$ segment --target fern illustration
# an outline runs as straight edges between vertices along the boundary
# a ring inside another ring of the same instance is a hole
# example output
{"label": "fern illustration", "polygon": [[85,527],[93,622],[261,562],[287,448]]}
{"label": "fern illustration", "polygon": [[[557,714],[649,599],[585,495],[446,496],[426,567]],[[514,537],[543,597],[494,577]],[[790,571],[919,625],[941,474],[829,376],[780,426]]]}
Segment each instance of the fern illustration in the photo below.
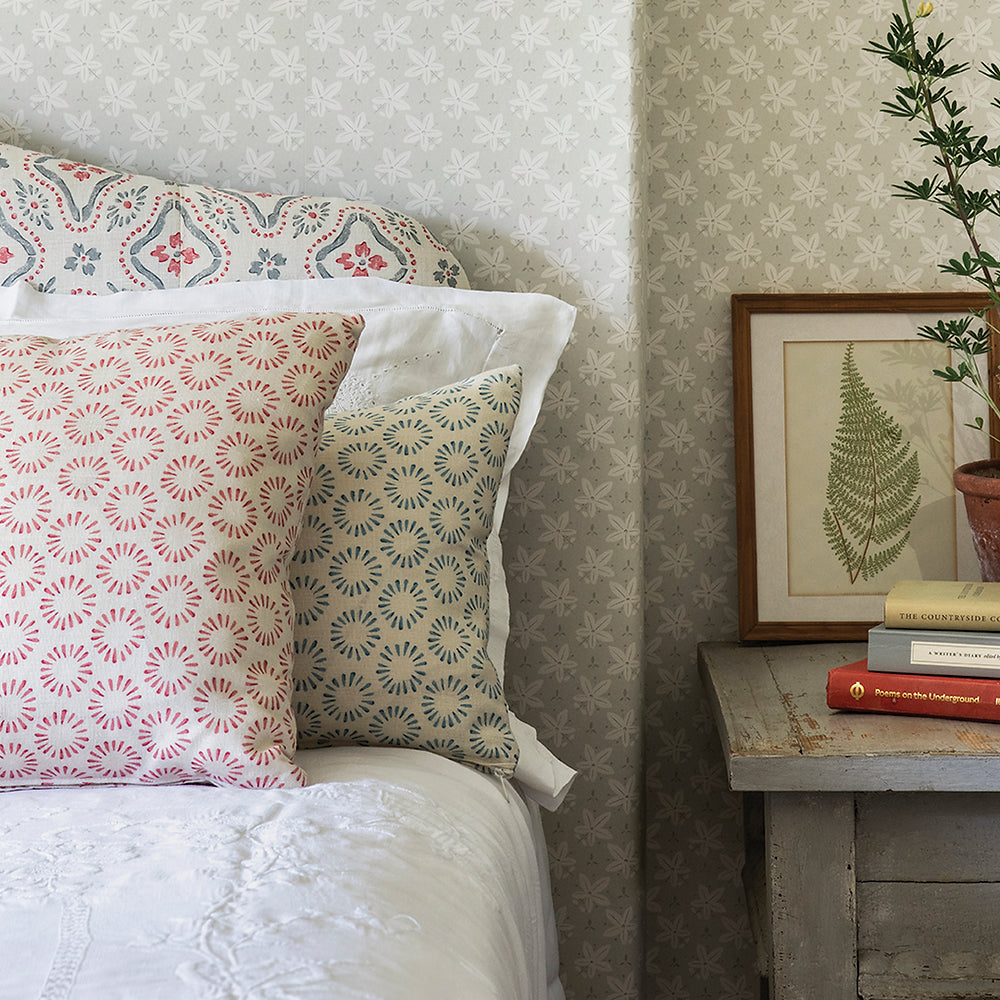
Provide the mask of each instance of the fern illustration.
{"label": "fern illustration", "polygon": [[841,414],[831,450],[826,496],[827,502],[822,518],[824,531],[831,549],[844,568],[852,585],[860,578],[871,579],[894,562],[907,544],[910,534],[909,527],[919,508],[921,499],[917,492],[920,475],[919,460],[908,442],[903,444],[901,427],[878,403],[875,395],[863,379],[855,361],[853,343],[847,345],[842,366],[841,389]]}

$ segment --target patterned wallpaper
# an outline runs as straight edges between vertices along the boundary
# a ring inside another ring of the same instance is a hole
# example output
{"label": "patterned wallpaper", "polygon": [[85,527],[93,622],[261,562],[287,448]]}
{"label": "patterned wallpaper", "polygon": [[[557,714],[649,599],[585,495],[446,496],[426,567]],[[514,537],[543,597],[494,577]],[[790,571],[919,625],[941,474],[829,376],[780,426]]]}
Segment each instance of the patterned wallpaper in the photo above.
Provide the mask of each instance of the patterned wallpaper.
{"label": "patterned wallpaper", "polygon": [[[933,265],[952,238],[938,222],[889,197],[893,178],[913,165],[914,149],[873,106],[882,68],[861,50],[892,9],[879,0],[846,8],[815,0],[300,0],[0,0],[0,140],[173,178],[268,191],[326,193],[384,202],[419,216],[454,248],[478,287],[546,291],[576,304],[580,317],[512,491],[505,536],[514,613],[508,687],[515,707],[581,776],[562,810],[547,819],[566,991],[571,1000],[751,1000],[758,990],[740,884],[740,801],[726,791],[718,746],[694,665],[697,641],[735,635],[735,547],[728,299],[732,291],[924,290],[940,284]],[[997,2],[939,3],[970,53],[989,53]]]}
{"label": "patterned wallpaper", "polygon": [[580,317],[530,448],[513,481],[504,535],[513,605],[508,691],[515,708],[581,776],[560,812],[547,818],[567,992],[572,997],[637,997],[641,983],[642,747],[641,352],[638,251],[631,227],[640,190],[631,177],[634,148],[632,6],[564,0],[412,0],[0,0],[0,140],[182,180],[280,192],[326,193],[385,203],[417,215],[456,251],[477,287],[547,291],[577,305]]}
{"label": "patterned wallpaper", "polygon": [[[736,543],[733,481],[729,297],[732,292],[924,291],[949,286],[935,267],[946,252],[965,250],[958,232],[940,217],[891,196],[891,185],[901,177],[924,177],[921,152],[897,123],[876,110],[898,81],[862,46],[883,34],[895,4],[882,0],[840,6],[823,0],[669,0],[645,6],[643,35],[648,42],[643,80],[650,221],[644,246],[648,272],[646,356],[647,419],[645,425],[647,813],[647,996],[672,1000],[739,1000],[758,996],[740,884],[739,803],[726,790],[717,741],[695,671],[695,645],[702,639],[736,638]],[[992,58],[1000,32],[996,2],[942,0],[930,28],[958,34],[956,58]],[[981,116],[990,97],[978,82],[967,98]]]}

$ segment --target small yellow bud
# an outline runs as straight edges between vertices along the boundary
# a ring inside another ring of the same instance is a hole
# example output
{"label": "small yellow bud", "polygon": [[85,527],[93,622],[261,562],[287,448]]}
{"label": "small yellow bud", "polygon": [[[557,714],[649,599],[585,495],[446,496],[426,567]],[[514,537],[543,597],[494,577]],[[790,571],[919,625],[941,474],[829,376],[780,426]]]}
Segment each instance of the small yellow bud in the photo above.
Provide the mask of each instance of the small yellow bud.
{"label": "small yellow bud", "polygon": [[928,16],[933,12],[933,3],[929,0],[923,0],[919,4],[916,11],[916,17],[920,18]]}

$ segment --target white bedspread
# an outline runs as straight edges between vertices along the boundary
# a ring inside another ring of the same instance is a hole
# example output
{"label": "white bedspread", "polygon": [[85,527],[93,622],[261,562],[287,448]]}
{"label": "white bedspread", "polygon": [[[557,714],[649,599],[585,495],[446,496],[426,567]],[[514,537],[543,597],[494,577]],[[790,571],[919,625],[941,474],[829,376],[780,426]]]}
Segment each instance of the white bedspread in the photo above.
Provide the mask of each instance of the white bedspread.
{"label": "white bedspread", "polygon": [[420,751],[344,748],[300,753],[313,784],[303,789],[255,791],[194,786],[19,790],[0,793],[0,993],[3,1000],[376,1000],[542,1000],[562,994],[554,975],[551,914],[536,814],[509,787],[460,765]]}

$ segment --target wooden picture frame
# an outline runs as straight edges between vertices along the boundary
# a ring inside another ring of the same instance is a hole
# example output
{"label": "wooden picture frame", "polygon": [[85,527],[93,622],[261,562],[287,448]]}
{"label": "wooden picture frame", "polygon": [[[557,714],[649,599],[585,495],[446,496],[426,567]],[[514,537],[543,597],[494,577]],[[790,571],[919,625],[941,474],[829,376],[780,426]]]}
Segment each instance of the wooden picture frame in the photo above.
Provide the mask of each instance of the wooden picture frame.
{"label": "wooden picture frame", "polygon": [[[953,364],[946,347],[919,336],[918,328],[989,305],[983,294],[943,292],[939,293],[799,294],[737,294],[732,296],[733,370],[737,527],[739,636],[743,640],[794,641],[847,641],[867,639],[867,629],[882,619],[885,593],[897,579],[979,579],[979,569],[965,520],[963,501],[950,481],[955,465],[991,455],[988,436],[965,425],[981,418],[995,428],[987,406],[964,386],[954,386],[933,375],[931,369]],[[847,386],[863,384],[890,426],[900,427],[898,452],[916,456],[920,479],[901,515],[893,548],[903,546],[889,564],[867,579],[848,557],[852,547],[842,541],[844,519],[836,510],[850,490],[834,489],[828,500],[827,487],[844,470],[844,434],[861,433]]]}

